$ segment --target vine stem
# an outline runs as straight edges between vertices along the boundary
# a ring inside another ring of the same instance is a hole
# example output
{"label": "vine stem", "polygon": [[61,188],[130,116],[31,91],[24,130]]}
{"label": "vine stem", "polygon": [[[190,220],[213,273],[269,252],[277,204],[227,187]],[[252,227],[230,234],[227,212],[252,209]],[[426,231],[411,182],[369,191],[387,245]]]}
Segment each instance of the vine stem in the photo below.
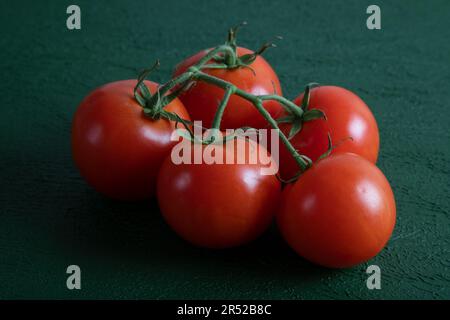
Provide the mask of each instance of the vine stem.
{"label": "vine stem", "polygon": [[172,89],[176,86],[190,80],[193,76],[193,74],[189,72],[186,72],[172,79],[160,87],[158,91],[159,91],[159,96],[163,97],[168,91]]}
{"label": "vine stem", "polygon": [[[297,151],[292,145],[284,133],[279,128],[277,123],[263,106],[263,101],[268,100],[276,100],[283,104],[291,102],[281,96],[271,95],[259,96],[253,95],[236,87],[228,82],[210,75],[202,72],[195,67],[189,69],[193,74],[193,79],[201,80],[220,87],[225,90],[225,95],[215,115],[213,124],[213,128],[218,129],[220,125],[220,123],[224,110],[229,98],[233,93],[249,101],[257,108],[260,113],[271,126],[272,128],[276,130],[283,143],[292,155],[303,171],[305,171],[310,165]],[[300,109],[294,103],[295,109]]]}
{"label": "vine stem", "polygon": [[286,136],[279,128],[277,123],[271,116],[263,106],[262,102],[258,100],[258,102],[254,104],[255,106],[262,115],[277,132],[283,143],[299,165],[303,173],[310,165],[297,151],[290,142],[288,138]]}
{"label": "vine stem", "polygon": [[[208,62],[215,56],[219,54],[224,54],[226,58],[234,61],[228,61],[232,66],[238,58],[234,49],[230,45],[226,44],[217,47],[209,51],[194,65],[189,67],[187,71],[172,79],[163,85],[158,89],[159,93],[152,96],[150,105],[156,105],[156,99],[163,97],[172,89],[181,85],[185,85],[190,82],[199,80],[219,87],[225,90],[224,96],[219,105],[213,120],[212,129],[220,130],[220,125],[225,109],[230,98],[234,94],[250,102],[256,107],[259,112],[277,133],[286,147],[300,167],[302,172],[306,170],[312,163],[304,159],[292,145],[287,137],[279,128],[277,123],[263,105],[264,101],[272,100],[280,103],[285,109],[296,117],[302,117],[304,111],[292,102],[285,98],[276,94],[268,95],[254,95],[240,89],[234,85],[226,81],[202,72],[202,68],[208,66]],[[211,143],[215,140],[213,135],[208,141]]]}
{"label": "vine stem", "polygon": [[[196,68],[200,69],[213,58],[216,54],[223,53],[232,56],[236,59],[235,52],[230,46],[226,45],[221,45],[211,50],[196,63],[195,66]],[[189,71],[183,73],[176,77],[172,79],[159,88],[159,95],[162,97],[169,91],[178,85],[187,81],[192,80],[194,73]]]}
{"label": "vine stem", "polygon": [[281,96],[275,95],[262,95],[257,97],[263,101],[269,100],[273,100],[279,102],[288,111],[292,113],[297,117],[302,117],[304,112],[304,111],[292,102],[289,100]]}
{"label": "vine stem", "polygon": [[228,45],[221,45],[211,50],[197,62],[195,66],[199,68],[200,68],[208,62],[216,55],[220,53],[223,53],[233,61],[229,61],[232,66],[235,62],[236,58],[236,54],[235,50]]}
{"label": "vine stem", "polygon": [[220,129],[220,125],[225,109],[232,94],[234,94],[236,90],[236,87],[232,85],[228,85],[226,89],[225,88],[225,93],[223,98],[220,103],[214,117],[212,125],[212,129]]}

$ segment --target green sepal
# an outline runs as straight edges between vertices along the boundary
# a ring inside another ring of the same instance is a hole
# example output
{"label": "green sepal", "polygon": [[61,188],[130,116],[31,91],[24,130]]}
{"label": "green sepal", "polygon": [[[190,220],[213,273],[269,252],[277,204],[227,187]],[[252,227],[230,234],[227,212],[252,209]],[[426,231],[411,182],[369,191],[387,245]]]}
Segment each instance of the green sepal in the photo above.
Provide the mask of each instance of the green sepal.
{"label": "green sepal", "polygon": [[292,177],[288,179],[283,179],[278,173],[276,176],[279,181],[286,185],[294,182],[298,180],[302,173],[302,171],[299,171]]}
{"label": "green sepal", "polygon": [[[280,177],[278,173],[276,176],[279,181],[285,184],[293,183],[294,182],[302,175],[304,171],[300,170],[297,173],[290,178],[285,180]],[[308,165],[306,169],[310,168],[311,167],[313,163],[311,159],[308,157],[304,155],[300,155],[307,163]]]}
{"label": "green sepal", "polygon": [[139,89],[142,96],[145,100],[151,99],[152,95],[150,91],[147,86],[146,86],[144,82],[142,82],[138,84],[138,89]]}
{"label": "green sepal", "polygon": [[149,68],[142,70],[138,76],[137,81],[138,79],[138,84],[142,83],[150,74],[160,66],[160,61],[158,60],[156,60],[154,64],[154,65]]}
{"label": "green sepal", "polygon": [[280,124],[283,123],[291,123],[295,121],[296,119],[296,117],[292,115],[288,115],[290,116],[283,117],[276,119],[276,122]]}
{"label": "green sepal", "polygon": [[331,153],[334,147],[333,147],[330,133],[327,134],[328,143],[328,147],[327,151],[320,156],[317,160],[318,161],[329,156]]}
{"label": "green sepal", "polygon": [[[263,44],[258,50],[253,53],[249,54],[245,54],[239,57],[238,60],[238,66],[248,66],[252,64],[256,59],[258,56],[263,54],[268,48],[272,48],[277,47],[275,43],[270,42],[266,42],[268,43]],[[278,37],[279,40],[282,37]]]}
{"label": "green sepal", "polygon": [[288,140],[290,140],[297,134],[301,131],[302,127],[302,121],[300,120],[294,120],[296,121],[292,122],[292,126],[289,133]]}
{"label": "green sepal", "polygon": [[188,120],[186,120],[182,118],[177,114],[176,113],[172,113],[165,111],[163,111],[164,116],[171,117],[172,117],[176,123],[175,127],[177,127],[178,123],[182,123],[185,128],[189,133],[191,137],[194,137],[194,133],[192,131],[190,127],[191,124],[192,126],[192,122]]}
{"label": "green sepal", "polygon": [[229,29],[228,36],[228,40],[227,38],[226,44],[230,46],[234,49],[238,48],[237,47],[236,39],[237,33],[238,30],[242,27],[247,25],[247,23],[246,21],[242,21],[241,23]]}
{"label": "green sepal", "polygon": [[136,87],[135,85],[134,90],[134,96],[137,101],[142,107],[146,107],[146,102],[152,98],[152,96],[148,88],[145,84],[144,81],[150,74],[152,72],[159,67],[160,63],[158,59],[151,68],[145,69],[138,75]]}
{"label": "green sepal", "polygon": [[257,56],[257,54],[246,54],[239,57],[239,61],[242,66],[247,66],[253,63],[255,60]]}
{"label": "green sepal", "polygon": [[146,105],[146,101],[136,90],[134,93],[134,96],[138,103],[143,107],[147,106]]}
{"label": "green sepal", "polygon": [[312,166],[313,162],[308,156],[301,154],[300,153],[300,157],[306,161],[308,165],[308,168]]}
{"label": "green sepal", "polygon": [[310,100],[310,92],[312,88],[319,86],[319,84],[317,83],[310,83],[306,85],[304,94],[300,108],[304,111],[306,111],[308,108]]}
{"label": "green sepal", "polygon": [[[271,48],[275,48],[278,46],[275,43],[271,42],[265,42],[254,54],[256,59],[256,56],[261,55],[268,49]],[[275,37],[279,40],[280,40],[283,38],[280,36]]]}
{"label": "green sepal", "polygon": [[183,138],[195,143],[202,143],[202,140],[200,140],[195,136],[190,127],[189,124],[193,123],[180,117],[175,113],[168,113],[167,118],[166,115],[163,116],[170,120],[177,122],[176,123],[175,127],[177,128],[178,127],[178,123],[182,123],[188,133],[184,131],[178,131],[178,134]]}
{"label": "green sepal", "polygon": [[191,83],[192,82],[186,81],[174,91],[170,92],[170,93],[162,98],[160,102],[162,108],[167,105],[169,104],[180,95],[181,92],[186,90],[189,85],[190,87]]}
{"label": "green sepal", "polygon": [[310,121],[318,119],[322,119],[326,120],[327,119],[325,113],[322,111],[318,109],[312,109],[307,111],[303,114],[302,118],[304,122]]}

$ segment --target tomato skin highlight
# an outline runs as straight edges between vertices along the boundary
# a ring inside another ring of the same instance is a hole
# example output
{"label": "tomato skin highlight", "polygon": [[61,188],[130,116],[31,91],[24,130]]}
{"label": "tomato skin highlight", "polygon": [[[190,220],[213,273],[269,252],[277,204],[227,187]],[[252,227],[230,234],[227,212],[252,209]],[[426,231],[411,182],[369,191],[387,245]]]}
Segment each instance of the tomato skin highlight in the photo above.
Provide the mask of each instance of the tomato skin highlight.
{"label": "tomato skin highlight", "polygon": [[[183,164],[175,165],[169,156],[162,166],[159,174],[157,191],[159,207],[167,223],[182,238],[195,245],[210,248],[225,248],[237,246],[253,240],[265,231],[272,222],[281,192],[281,185],[275,175],[261,175],[260,170],[263,166],[259,163],[253,164],[191,164]],[[230,148],[224,148],[224,153],[230,152]]]}
{"label": "tomato skin highlight", "polygon": [[[170,141],[170,137],[175,128],[175,123],[164,119],[153,120],[145,116],[141,107],[134,98],[133,90],[137,80],[125,80],[109,83],[96,89],[85,98],[79,106],[73,118],[72,131],[72,152],[74,160],[81,174],[90,185],[99,192],[109,197],[120,200],[137,200],[149,198],[155,195],[157,173],[160,166],[176,142]],[[166,106],[166,110],[176,112],[181,118],[190,119],[180,100],[176,99]],[[144,81],[152,93],[156,90],[158,84],[148,81]]]}
{"label": "tomato skin highlight", "polygon": [[[321,109],[327,116],[327,123],[330,130],[333,145],[339,145],[333,153],[354,153],[361,156],[374,163],[377,161],[379,149],[379,135],[377,123],[372,113],[367,105],[354,93],[346,89],[335,86],[321,86],[312,89],[310,98],[309,109]],[[300,105],[304,96],[301,95],[293,101],[295,104]]]}
{"label": "tomato skin highlight", "polygon": [[[328,140],[327,135],[329,131],[333,146],[333,154],[342,153],[354,153],[365,158],[373,163],[377,161],[379,150],[379,134],[376,121],[368,106],[358,96],[346,89],[335,86],[322,86],[311,89],[310,100],[308,109],[319,109],[325,113],[328,120],[318,119],[303,123],[303,129],[290,140],[294,147],[301,153],[309,157],[313,162],[328,150]],[[280,145],[280,174],[283,179],[292,178],[299,170],[298,166],[284,145]],[[289,134],[291,124],[281,124],[280,128],[285,134]],[[293,101],[296,105],[300,106],[303,99],[303,93]]]}
{"label": "tomato skin highlight", "polygon": [[377,167],[365,159],[353,154],[338,154],[322,159],[300,177],[286,192],[283,196],[283,202],[277,215],[277,223],[282,234],[289,245],[301,256],[317,264],[332,268],[341,268],[350,267],[369,260],[381,251],[389,239],[393,231],[396,217],[396,209],[394,196],[388,181]]}
{"label": "tomato skin highlight", "polygon": [[[262,56],[258,56],[250,66],[254,70],[255,74],[248,68],[224,69],[204,69],[203,72],[224,80],[247,92],[256,95],[276,94],[282,95],[281,87],[278,77],[273,69]],[[192,120],[201,120],[204,127],[210,128],[219,103],[222,99],[224,95],[224,90],[216,86],[200,81],[199,81],[186,92],[179,96],[191,116]],[[262,117],[252,103],[238,96],[231,96],[223,116],[221,124],[221,129],[234,129],[246,126],[259,129],[268,127],[267,121]],[[174,73],[174,77],[183,73],[191,66],[198,62],[208,51],[204,50],[188,58],[178,65]],[[283,107],[277,101],[264,101],[263,106],[270,113],[272,117],[277,117],[282,111]],[[251,50],[238,46],[237,51],[238,56],[253,53]]]}

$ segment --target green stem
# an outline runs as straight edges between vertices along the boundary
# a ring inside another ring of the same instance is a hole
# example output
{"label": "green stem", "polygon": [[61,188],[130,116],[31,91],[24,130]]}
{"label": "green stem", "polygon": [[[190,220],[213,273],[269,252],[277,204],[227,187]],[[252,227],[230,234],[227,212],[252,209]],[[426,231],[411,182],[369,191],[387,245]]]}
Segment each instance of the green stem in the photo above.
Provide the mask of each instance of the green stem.
{"label": "green stem", "polygon": [[[281,96],[275,95],[266,95],[256,96],[240,89],[236,87],[234,94],[240,96],[254,104],[256,102],[255,97],[262,101],[271,100],[279,102],[284,108],[300,118],[303,114],[303,111],[296,105],[292,102],[285,98]],[[202,80],[225,89],[230,85],[230,83],[219,78],[212,76],[201,71],[195,68],[191,68],[190,70],[193,74],[193,78],[196,79]]]}
{"label": "green stem", "polygon": [[159,94],[162,98],[168,91],[181,84],[193,78],[194,72],[198,70],[210,60],[211,60],[213,56],[219,53],[230,54],[234,54],[233,49],[227,45],[223,45],[211,50],[201,59],[193,66],[189,68],[189,70],[174,78],[169,81],[159,88]]}
{"label": "green stem", "polygon": [[[273,95],[262,96],[263,98],[253,95],[238,88],[223,80],[204,73],[200,71],[194,70],[194,74],[193,78],[215,85],[227,90],[224,99],[228,100],[229,98],[227,91],[232,88],[233,93],[251,102],[258,110],[262,116],[266,119],[273,129],[275,129],[280,137],[283,143],[287,148],[301,168],[303,172],[311,165],[299,154],[289,141],[285,134],[280,130],[277,123],[263,106],[262,100],[276,100],[283,104],[290,105],[286,103],[288,100],[282,97]],[[221,115],[218,115],[217,113],[224,113],[221,107],[225,108],[226,103],[222,102],[216,114],[214,124],[217,125],[216,121],[220,123]],[[295,104],[295,109],[299,109]]]}
{"label": "green stem", "polygon": [[[300,167],[303,172],[311,165],[294,148],[287,137],[279,128],[277,123],[263,106],[263,102],[270,100],[279,102],[285,109],[296,116],[301,117],[303,116],[304,111],[286,98],[279,96],[275,94],[271,95],[263,95],[257,96],[242,90],[230,83],[219,78],[210,75],[201,71],[202,67],[206,64],[216,55],[220,53],[224,54],[225,62],[228,66],[232,66],[236,63],[237,57],[235,50],[229,44],[225,44],[212,49],[193,66],[189,67],[187,71],[169,81],[159,88],[159,95],[154,94],[151,98],[150,105],[156,105],[156,99],[159,97],[164,97],[167,92],[177,86],[186,84],[190,81],[197,80],[201,80],[219,87],[225,90],[224,97],[219,105],[213,120],[212,129],[216,129],[220,130],[220,124],[227,104],[231,96],[235,94],[245,99],[254,105],[265,119],[278,134],[284,144]],[[210,142],[211,143],[214,141],[213,136]],[[166,115],[167,119],[170,116]]]}
{"label": "green stem", "polygon": [[289,111],[298,117],[302,117],[304,111],[291,101],[281,96],[275,95],[262,95],[258,97],[263,101],[268,100],[273,100],[278,102],[288,111]]}
{"label": "green stem", "polygon": [[290,142],[284,133],[280,130],[276,121],[272,118],[270,114],[263,106],[262,101],[258,101],[258,102],[254,104],[263,117],[268,121],[272,128],[276,130],[283,143],[294,158],[300,167],[303,173],[310,165],[297,151]]}
{"label": "green stem", "polygon": [[228,45],[221,45],[211,50],[194,65],[198,68],[202,68],[201,67],[208,62],[217,54],[222,53],[226,55],[224,56],[232,56],[235,58],[236,55],[233,49]]}
{"label": "green stem", "polygon": [[226,106],[227,106],[229,99],[236,89],[236,87],[232,85],[228,85],[228,87],[226,88],[224,96],[219,105],[214,117],[212,125],[212,129],[220,129],[220,125],[223,115]]}
{"label": "green stem", "polygon": [[178,85],[183,83],[187,81],[193,77],[193,73],[191,72],[186,72],[172,79],[159,88],[159,93],[162,98],[168,91],[172,89]]}

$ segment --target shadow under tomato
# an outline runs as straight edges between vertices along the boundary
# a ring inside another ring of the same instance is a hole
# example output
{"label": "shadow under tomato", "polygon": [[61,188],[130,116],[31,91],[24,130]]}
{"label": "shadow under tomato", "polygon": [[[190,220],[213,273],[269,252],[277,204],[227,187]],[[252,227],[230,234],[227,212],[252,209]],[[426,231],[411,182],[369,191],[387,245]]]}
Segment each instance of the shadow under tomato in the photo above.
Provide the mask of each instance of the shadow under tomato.
{"label": "shadow under tomato", "polygon": [[258,239],[244,246],[221,250],[198,248],[179,238],[168,226],[162,218],[155,200],[133,203],[114,201],[97,194],[92,190],[86,190],[82,201],[72,204],[65,217],[63,226],[58,229],[58,241],[65,251],[70,250],[72,255],[95,260],[102,262],[148,266],[149,270],[164,270],[168,272],[189,272],[195,275],[215,278],[217,276],[227,279],[232,275],[257,279],[276,279],[279,275],[285,280],[291,278],[307,282],[330,276],[338,271],[324,268],[314,265],[303,259],[290,249],[279,234],[274,224]]}

